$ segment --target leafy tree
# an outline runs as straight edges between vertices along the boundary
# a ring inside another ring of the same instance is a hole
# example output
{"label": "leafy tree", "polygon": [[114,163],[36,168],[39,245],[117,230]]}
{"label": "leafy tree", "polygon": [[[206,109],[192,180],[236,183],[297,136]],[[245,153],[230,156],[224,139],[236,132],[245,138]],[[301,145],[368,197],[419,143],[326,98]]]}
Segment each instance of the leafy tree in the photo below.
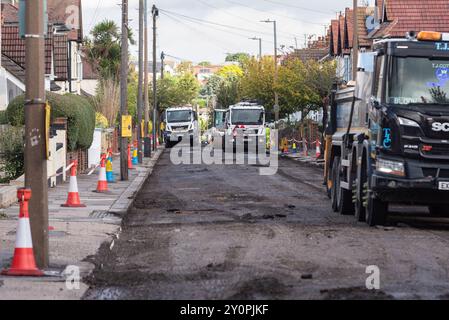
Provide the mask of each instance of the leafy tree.
{"label": "leafy tree", "polygon": [[188,61],[183,61],[177,66],[176,70],[177,72],[182,74],[187,73],[192,73],[193,71],[193,66],[192,62]]}
{"label": "leafy tree", "polygon": [[251,59],[251,56],[247,53],[240,52],[238,53],[232,53],[228,54],[225,60],[227,62],[237,62],[241,65],[244,65],[247,61]]}
{"label": "leafy tree", "polygon": [[[166,75],[163,79],[159,79],[157,85],[157,93],[159,105],[159,109],[163,110],[169,107],[182,105],[191,104],[198,96],[200,88],[199,84],[195,77],[190,73],[185,73],[178,76],[172,76]],[[152,90],[150,90],[150,95],[152,95]]]}
{"label": "leafy tree", "polygon": [[198,64],[199,66],[208,67],[212,65],[211,62],[207,61],[202,61],[204,62],[201,62]]}
{"label": "leafy tree", "polygon": [[240,87],[241,89],[241,97],[248,99],[255,99],[261,102],[265,107],[268,112],[273,111],[275,91],[274,88],[274,60],[270,57],[264,57],[260,62],[253,58],[246,62],[243,67],[244,73],[242,78]]}
{"label": "leafy tree", "polygon": [[218,71],[217,75],[225,79],[230,78],[242,77],[243,75],[243,71],[241,67],[237,65],[228,65],[223,67]]}
{"label": "leafy tree", "polygon": [[220,106],[225,109],[232,105],[238,103],[240,98],[240,89],[239,91],[240,83],[240,78],[236,76],[232,76],[234,77],[229,77],[222,80],[218,89],[217,94],[217,101]]}
{"label": "leafy tree", "polygon": [[[104,20],[96,25],[91,32],[89,37],[85,38],[84,45],[86,49],[88,58],[92,64],[96,67],[102,78],[106,79],[110,78],[118,80],[121,61],[121,36],[119,28],[115,22],[111,20]],[[129,34],[129,40],[132,45],[135,42],[131,31]]]}

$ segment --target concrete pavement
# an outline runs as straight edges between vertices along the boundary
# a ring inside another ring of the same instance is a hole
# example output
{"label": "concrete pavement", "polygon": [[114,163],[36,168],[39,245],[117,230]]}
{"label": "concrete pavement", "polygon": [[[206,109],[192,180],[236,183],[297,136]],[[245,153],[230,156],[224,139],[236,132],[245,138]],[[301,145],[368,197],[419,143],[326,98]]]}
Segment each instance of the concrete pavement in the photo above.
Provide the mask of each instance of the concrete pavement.
{"label": "concrete pavement", "polygon": [[[52,276],[41,278],[13,278],[0,276],[0,300],[7,299],[32,299],[61,300],[80,299],[88,288],[85,284],[80,283],[80,289],[70,290],[66,289],[66,278],[63,274],[67,266],[75,266],[79,267],[81,279],[91,273],[94,266],[89,260],[89,256],[94,256],[102,244],[108,242],[112,247],[121,230],[121,222],[133,200],[135,195],[152,172],[154,166],[163,151],[162,147],[151,159],[145,159],[143,164],[130,172],[130,180],[126,182],[119,182],[109,185],[110,194],[99,194],[92,192],[96,187],[98,176],[98,170],[92,176],[82,175],[78,177],[78,184],[82,202],[87,205],[87,208],[76,209],[70,208],[62,208],[61,204],[66,202],[69,183],[49,190],[50,238],[50,269]],[[19,209],[17,205],[2,211],[0,215],[0,269],[7,268],[11,263],[14,247]],[[114,163],[114,170],[118,178],[120,165],[118,158]]]}

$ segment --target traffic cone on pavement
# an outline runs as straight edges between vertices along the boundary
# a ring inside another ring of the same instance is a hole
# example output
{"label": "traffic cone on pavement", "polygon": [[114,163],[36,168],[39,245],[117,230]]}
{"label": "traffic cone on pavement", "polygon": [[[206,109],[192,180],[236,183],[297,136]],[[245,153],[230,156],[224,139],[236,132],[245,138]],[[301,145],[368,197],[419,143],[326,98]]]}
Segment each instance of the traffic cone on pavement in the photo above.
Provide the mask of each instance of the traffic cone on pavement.
{"label": "traffic cone on pavement", "polygon": [[76,160],[72,162],[73,165],[71,169],[71,173],[69,190],[68,197],[66,204],[62,205],[62,207],[75,208],[83,208],[87,206],[81,203],[78,189],[77,178],[77,172],[78,160],[77,162]]}
{"label": "traffic cone on pavement", "polygon": [[31,198],[31,190],[27,189],[19,189],[17,194],[20,205],[19,225],[16,236],[16,240],[14,256],[10,270],[5,270],[0,274],[8,276],[44,276],[43,272],[37,268],[35,260],[32,242],[29,214],[29,201]]}
{"label": "traffic cone on pavement", "polygon": [[106,161],[106,172],[107,182],[110,183],[114,183],[116,182],[115,177],[113,170],[113,163],[112,152],[108,152],[108,157]]}
{"label": "traffic cone on pavement", "polygon": [[101,160],[101,166],[100,170],[98,183],[97,188],[94,192],[101,193],[109,193],[108,186],[106,175],[106,156],[107,155],[103,154]]}
{"label": "traffic cone on pavement", "polygon": [[136,140],[134,143],[133,154],[133,156],[132,161],[133,165],[137,165],[139,164],[138,153],[138,143]]}
{"label": "traffic cone on pavement", "polygon": [[319,140],[317,138],[316,145],[316,158],[319,159],[320,159],[321,155],[321,144]]}
{"label": "traffic cone on pavement", "polygon": [[134,170],[135,168],[133,166],[132,155],[131,150],[131,146],[132,145],[128,144],[128,169],[130,170]]}

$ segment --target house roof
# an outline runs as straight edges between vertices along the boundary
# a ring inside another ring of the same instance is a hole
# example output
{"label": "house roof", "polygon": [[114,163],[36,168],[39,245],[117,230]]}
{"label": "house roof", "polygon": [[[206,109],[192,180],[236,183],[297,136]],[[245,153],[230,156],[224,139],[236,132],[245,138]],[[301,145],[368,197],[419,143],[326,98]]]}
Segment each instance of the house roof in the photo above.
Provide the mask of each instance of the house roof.
{"label": "house roof", "polygon": [[405,37],[406,33],[410,31],[430,31],[449,32],[449,0],[428,0],[424,1],[420,0],[378,0],[378,5],[385,4],[382,16],[386,18],[379,30],[370,35],[375,38],[388,37]]}
{"label": "house roof", "polygon": [[294,58],[298,58],[305,62],[310,60],[314,60],[317,61],[322,59],[329,55],[329,49],[327,48],[307,48],[305,49],[297,49],[290,55]]}
{"label": "house roof", "polygon": [[[68,34],[68,40],[75,41],[81,42],[83,39],[82,9],[81,0],[47,0],[48,20],[50,24],[66,24],[71,30]],[[8,3],[4,3],[2,6],[2,20],[4,24],[18,23],[18,6]]]}
{"label": "house roof", "polygon": [[[45,74],[52,74],[52,56],[53,58],[56,80],[67,80],[68,75],[67,64],[67,35],[54,35],[51,31],[53,26],[49,25],[48,36],[45,40]],[[25,63],[25,41],[19,37],[19,28],[18,24],[6,24],[2,26],[2,38],[1,53],[7,57],[22,68],[26,68]]]}
{"label": "house roof", "polygon": [[1,57],[1,63],[4,68],[11,74],[14,76],[23,83],[25,83],[25,69],[6,56],[2,54]]}
{"label": "house roof", "polygon": [[82,9],[82,4],[81,0],[47,0],[49,22],[55,24],[59,23],[67,25],[71,30],[68,34],[68,39],[73,41],[77,41],[81,42],[83,39],[83,32]]}
{"label": "house roof", "polygon": [[332,20],[331,23],[331,39],[332,43],[331,48],[331,54],[334,55],[339,55],[341,51],[340,48],[339,39],[340,31],[339,24],[339,20]]}

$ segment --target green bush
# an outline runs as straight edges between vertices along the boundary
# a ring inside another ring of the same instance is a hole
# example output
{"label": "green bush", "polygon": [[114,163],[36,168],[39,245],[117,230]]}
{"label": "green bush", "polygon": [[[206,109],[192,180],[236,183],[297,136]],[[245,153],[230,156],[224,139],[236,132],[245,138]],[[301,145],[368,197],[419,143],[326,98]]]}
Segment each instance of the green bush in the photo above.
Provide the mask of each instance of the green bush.
{"label": "green bush", "polygon": [[0,133],[0,171],[5,181],[10,181],[16,179],[21,176],[24,172],[24,145],[23,134],[24,132],[22,127],[11,127],[4,130]]}
{"label": "green bush", "polygon": [[[93,141],[93,135],[95,128],[95,112],[90,102],[85,98],[77,95],[71,94],[60,95],[48,92],[47,99],[52,109],[51,116],[52,119],[63,117],[67,118],[68,124],[68,150],[73,151],[79,149],[86,149],[90,147]],[[7,116],[9,123],[13,126],[24,126],[24,95],[15,98],[9,105],[7,109]]]}
{"label": "green bush", "polygon": [[9,123],[8,120],[6,110],[4,111],[0,111],[0,125],[4,125]]}

